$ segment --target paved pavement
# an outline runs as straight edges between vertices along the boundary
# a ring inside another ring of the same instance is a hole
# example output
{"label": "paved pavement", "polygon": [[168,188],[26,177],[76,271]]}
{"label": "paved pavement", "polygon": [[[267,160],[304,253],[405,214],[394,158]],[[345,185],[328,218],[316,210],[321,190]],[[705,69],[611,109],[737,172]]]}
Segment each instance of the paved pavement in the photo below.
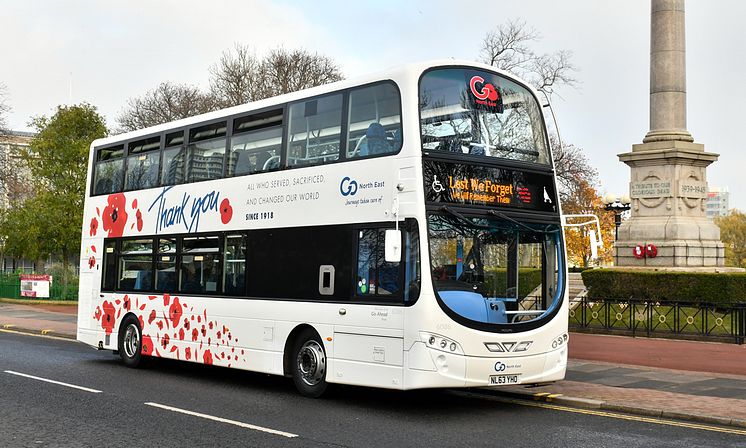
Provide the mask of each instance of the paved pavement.
{"label": "paved pavement", "polygon": [[[746,346],[718,343],[654,339],[572,333],[570,340],[570,359],[565,381],[543,386],[512,386],[500,388],[502,393],[530,399],[580,407],[731,426],[746,427]],[[67,305],[25,305],[14,303],[0,303],[0,329],[48,334],[75,339],[77,306]]]}

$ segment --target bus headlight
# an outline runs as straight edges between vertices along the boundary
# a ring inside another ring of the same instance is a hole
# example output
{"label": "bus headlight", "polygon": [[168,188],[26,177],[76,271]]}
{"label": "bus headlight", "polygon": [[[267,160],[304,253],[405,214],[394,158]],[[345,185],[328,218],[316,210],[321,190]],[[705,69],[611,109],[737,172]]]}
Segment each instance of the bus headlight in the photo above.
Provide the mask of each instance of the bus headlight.
{"label": "bus headlight", "polygon": [[464,354],[462,349],[458,343],[450,339],[440,335],[428,333],[421,333],[421,339],[429,348],[444,352],[463,355]]}

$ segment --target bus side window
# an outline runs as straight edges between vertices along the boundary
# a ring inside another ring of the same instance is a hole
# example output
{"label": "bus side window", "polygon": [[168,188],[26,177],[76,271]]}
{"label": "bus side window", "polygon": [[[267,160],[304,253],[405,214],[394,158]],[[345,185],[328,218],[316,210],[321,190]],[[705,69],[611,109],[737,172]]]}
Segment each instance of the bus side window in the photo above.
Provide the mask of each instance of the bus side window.
{"label": "bus side window", "polygon": [[122,191],[124,175],[124,145],[119,145],[114,147],[104,148],[97,150],[97,162],[95,166],[93,195],[108,194]]}
{"label": "bus side window", "polygon": [[118,290],[133,291],[147,291],[152,289],[153,239],[132,239],[130,240],[123,240],[119,260],[119,281]]}
{"label": "bus side window", "polygon": [[225,239],[224,260],[224,273],[223,282],[225,294],[232,295],[243,295],[245,291],[246,273],[246,258],[247,244],[245,235],[238,234],[236,235],[227,235]]}
{"label": "bus side window", "polygon": [[332,94],[315,99],[291,105],[289,111],[289,123],[288,162],[289,166],[320,164],[338,160],[341,144],[341,134],[343,98],[342,94]]}
{"label": "bus side window", "polygon": [[103,277],[102,291],[114,291],[116,286],[117,272],[117,267],[116,240],[107,240],[104,245],[103,264],[103,272],[102,279]]}
{"label": "bus side window", "polygon": [[399,263],[390,263],[385,261],[384,252],[384,229],[363,229],[358,232],[357,271],[357,294],[362,296],[375,295],[395,295],[399,293]]}
{"label": "bus side window", "polygon": [[353,90],[350,94],[350,99],[347,144],[347,158],[352,158],[394,153],[399,151],[401,147],[401,116],[399,94],[393,83],[388,82]]}

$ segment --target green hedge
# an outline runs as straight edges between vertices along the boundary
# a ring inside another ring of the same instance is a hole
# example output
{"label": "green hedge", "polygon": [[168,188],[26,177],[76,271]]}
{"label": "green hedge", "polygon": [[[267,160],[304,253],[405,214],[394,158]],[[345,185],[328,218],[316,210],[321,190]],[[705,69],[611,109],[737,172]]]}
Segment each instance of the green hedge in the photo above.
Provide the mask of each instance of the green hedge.
{"label": "green hedge", "polygon": [[719,303],[728,304],[746,302],[746,273],[718,273],[651,271],[595,269],[582,272],[583,281],[588,290],[588,297],[592,299],[631,299],[670,301],[696,303]]}

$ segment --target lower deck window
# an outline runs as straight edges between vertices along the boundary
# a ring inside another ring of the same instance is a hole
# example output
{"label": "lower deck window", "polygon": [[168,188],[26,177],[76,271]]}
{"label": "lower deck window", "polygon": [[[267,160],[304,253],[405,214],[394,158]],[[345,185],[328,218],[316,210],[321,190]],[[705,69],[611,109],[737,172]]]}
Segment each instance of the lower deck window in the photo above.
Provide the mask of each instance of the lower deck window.
{"label": "lower deck window", "polygon": [[208,237],[185,237],[183,241],[180,272],[180,283],[182,292],[191,293],[201,293],[208,292],[215,293],[219,291],[219,284],[221,276],[220,251],[219,237],[215,236]]}
{"label": "lower deck window", "polygon": [[[353,299],[359,301],[413,302],[419,296],[420,282],[419,240],[416,220],[407,220],[403,225],[402,243],[405,250],[403,262],[389,263],[384,260],[385,229],[392,228],[391,224],[341,225],[269,229],[212,234],[143,238],[105,239],[104,270],[102,291],[134,291],[190,294],[212,296],[232,296],[271,299],[342,301]],[[112,272],[119,273],[115,283]]]}
{"label": "lower deck window", "polygon": [[121,255],[119,259],[119,289],[137,291],[147,291],[152,289],[152,266],[153,248],[152,239],[138,239],[134,240],[125,240],[122,244]]}

